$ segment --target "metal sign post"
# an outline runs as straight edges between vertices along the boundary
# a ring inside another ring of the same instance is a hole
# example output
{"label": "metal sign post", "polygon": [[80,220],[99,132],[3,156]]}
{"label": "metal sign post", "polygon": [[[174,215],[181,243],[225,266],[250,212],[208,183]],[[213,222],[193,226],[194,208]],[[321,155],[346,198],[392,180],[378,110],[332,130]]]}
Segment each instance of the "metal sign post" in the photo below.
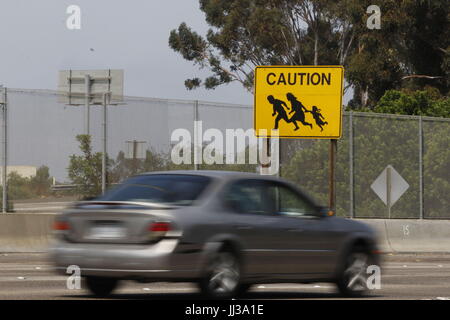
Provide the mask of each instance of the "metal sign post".
{"label": "metal sign post", "polygon": [[76,106],[85,105],[85,133],[90,135],[90,105],[103,105],[102,136],[102,192],[105,193],[107,181],[107,105],[117,105],[123,103],[123,79],[124,75],[123,70],[116,70],[108,69],[106,70],[64,70],[59,72],[59,81],[58,85],[59,97],[59,102]]}
{"label": "metal sign post", "polygon": [[2,212],[7,214],[7,201],[8,203],[7,194],[8,187],[7,178],[7,89],[0,85],[0,104],[2,107],[3,114],[2,119],[3,137],[2,141],[3,157],[2,161],[3,165],[2,178]]}
{"label": "metal sign post", "polygon": [[[143,150],[139,147],[148,142],[146,141],[141,141],[133,140],[131,141],[126,141],[126,142],[128,146],[127,155],[126,153],[125,158],[132,159],[132,173],[134,176],[137,172],[138,166],[138,159],[144,159],[145,157]],[[131,153],[129,147],[131,144]]]}
{"label": "metal sign post", "polygon": [[336,174],[335,170],[336,164],[337,144],[337,140],[335,139],[331,139],[330,141],[329,160],[329,209],[334,213],[336,213]]}
{"label": "metal sign post", "polygon": [[90,77],[87,73],[84,78],[85,90],[85,134],[89,135],[90,133],[90,81]]}
{"label": "metal sign post", "polygon": [[105,193],[106,189],[106,182],[107,176],[106,178],[107,156],[107,109],[108,97],[109,93],[104,93],[103,98],[103,125],[102,123],[103,130],[103,140],[102,161],[102,193]]}
{"label": "metal sign post", "polygon": [[394,168],[392,165],[388,165],[375,180],[372,184],[371,188],[375,193],[384,203],[387,207],[388,211],[388,217],[391,218],[391,208],[408,189],[409,185],[403,178]]}

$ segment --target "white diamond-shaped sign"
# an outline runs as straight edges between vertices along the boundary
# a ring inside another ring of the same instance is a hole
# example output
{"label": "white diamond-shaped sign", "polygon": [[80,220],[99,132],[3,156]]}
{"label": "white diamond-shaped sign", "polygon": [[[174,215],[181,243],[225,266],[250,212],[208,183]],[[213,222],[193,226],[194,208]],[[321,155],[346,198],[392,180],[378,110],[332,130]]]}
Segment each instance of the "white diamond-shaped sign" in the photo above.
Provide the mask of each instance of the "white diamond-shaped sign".
{"label": "white diamond-shaped sign", "polygon": [[406,191],[409,187],[409,185],[397,171],[389,164],[383,171],[375,180],[370,187],[384,203],[388,206],[392,207],[397,201]]}

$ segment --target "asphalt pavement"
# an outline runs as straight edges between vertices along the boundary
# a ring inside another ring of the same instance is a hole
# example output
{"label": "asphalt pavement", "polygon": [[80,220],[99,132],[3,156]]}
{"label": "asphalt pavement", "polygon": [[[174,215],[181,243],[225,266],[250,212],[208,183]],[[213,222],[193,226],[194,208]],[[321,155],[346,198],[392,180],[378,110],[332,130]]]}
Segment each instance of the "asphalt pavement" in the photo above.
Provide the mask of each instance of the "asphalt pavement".
{"label": "asphalt pavement", "polygon": [[[381,281],[381,289],[371,290],[368,296],[361,298],[365,300],[382,299],[395,300],[399,299],[428,300],[450,300],[450,254],[384,254]],[[96,299],[83,288],[79,289],[67,289],[67,276],[57,275],[52,269],[45,253],[0,253],[0,300],[37,300]],[[188,300],[201,298],[195,285],[187,283],[138,283],[125,280],[110,299],[138,299],[157,300],[184,299]],[[287,299],[291,300],[300,299],[344,299],[337,294],[334,285],[325,283],[315,284],[278,284],[256,285],[241,299]]]}

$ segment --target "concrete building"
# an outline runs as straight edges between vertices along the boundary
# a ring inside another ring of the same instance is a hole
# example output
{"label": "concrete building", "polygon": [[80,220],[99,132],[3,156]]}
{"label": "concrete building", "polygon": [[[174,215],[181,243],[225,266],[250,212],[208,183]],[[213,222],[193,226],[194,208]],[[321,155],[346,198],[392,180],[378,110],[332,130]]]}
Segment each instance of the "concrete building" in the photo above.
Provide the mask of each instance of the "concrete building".
{"label": "concrete building", "polygon": [[[15,172],[22,177],[26,178],[30,178],[36,176],[37,168],[38,167],[32,166],[28,166],[23,165],[19,166],[7,166],[7,174],[8,176],[11,172]],[[0,167],[0,185],[3,185],[3,167]]]}

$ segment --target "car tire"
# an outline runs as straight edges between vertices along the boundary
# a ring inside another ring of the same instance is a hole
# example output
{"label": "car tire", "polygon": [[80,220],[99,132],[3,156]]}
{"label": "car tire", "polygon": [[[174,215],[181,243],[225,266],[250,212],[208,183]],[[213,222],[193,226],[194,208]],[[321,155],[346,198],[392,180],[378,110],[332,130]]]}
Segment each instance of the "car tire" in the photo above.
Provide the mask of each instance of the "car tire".
{"label": "car tire", "polygon": [[371,264],[372,258],[368,251],[361,247],[354,247],[349,252],[344,259],[339,276],[336,283],[340,294],[347,297],[361,297],[367,294],[368,291],[367,282],[368,277],[367,268]]}
{"label": "car tire", "polygon": [[86,285],[90,292],[94,294],[95,296],[100,297],[105,297],[110,295],[117,286],[119,281],[117,280],[119,279],[100,277],[86,277],[85,280]]}
{"label": "car tire", "polygon": [[228,299],[236,296],[241,290],[240,280],[241,278],[241,267],[237,255],[229,250],[221,250],[210,258],[205,270],[204,275],[200,281],[199,286],[203,295],[209,299]]}
{"label": "car tire", "polygon": [[236,296],[241,296],[239,297],[246,295],[250,289],[253,285],[254,284],[245,283],[241,283],[237,291]]}

